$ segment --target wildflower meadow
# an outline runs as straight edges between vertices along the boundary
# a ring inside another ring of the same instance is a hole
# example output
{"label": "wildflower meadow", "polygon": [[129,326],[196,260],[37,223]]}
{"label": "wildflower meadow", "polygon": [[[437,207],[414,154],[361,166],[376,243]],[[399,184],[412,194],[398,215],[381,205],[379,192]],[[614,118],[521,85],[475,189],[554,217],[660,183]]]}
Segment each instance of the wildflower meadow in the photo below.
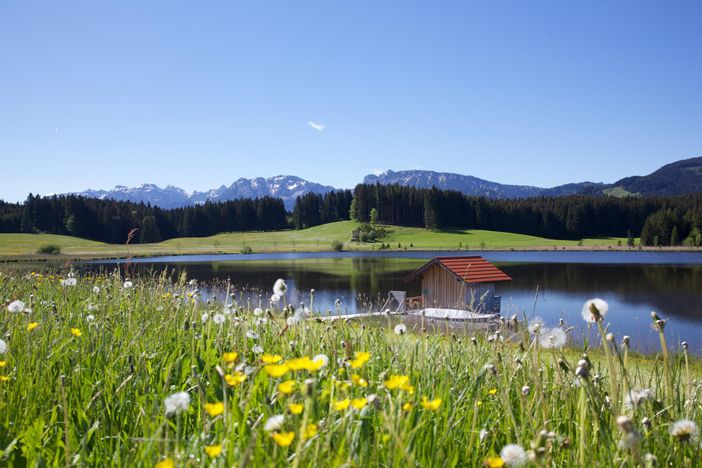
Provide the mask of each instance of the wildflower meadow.
{"label": "wildflower meadow", "polygon": [[302,307],[290,307],[284,280],[279,280],[259,303],[250,305],[231,290],[203,301],[197,282],[152,275],[125,278],[117,272],[90,276],[0,272],[0,464],[25,466],[359,466],[699,466],[701,459],[698,423],[702,423],[699,373],[684,344],[673,353],[665,339],[665,321],[652,313],[652,325],[662,340],[660,354],[644,357],[629,355],[629,339],[617,340],[607,331],[608,303],[598,298],[583,304],[583,319],[597,330],[601,341],[569,346],[567,331],[557,324],[529,323],[521,317],[503,320],[495,331],[454,335],[435,323],[405,324],[402,316],[382,317],[372,324],[359,320],[323,320],[315,315],[313,290]]}

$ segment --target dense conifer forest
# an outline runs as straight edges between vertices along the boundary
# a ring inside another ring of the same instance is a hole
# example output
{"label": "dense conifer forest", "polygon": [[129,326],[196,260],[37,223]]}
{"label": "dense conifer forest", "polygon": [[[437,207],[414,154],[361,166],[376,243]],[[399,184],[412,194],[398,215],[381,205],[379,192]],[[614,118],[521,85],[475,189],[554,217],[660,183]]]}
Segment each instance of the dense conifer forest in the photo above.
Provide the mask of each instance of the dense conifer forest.
{"label": "dense conifer forest", "polygon": [[587,196],[543,197],[519,199],[494,199],[464,195],[458,191],[431,189],[420,189],[400,185],[360,184],[355,187],[350,217],[360,222],[370,222],[372,209],[377,211],[377,223],[438,229],[462,228],[504,231],[560,239],[580,239],[590,237],[631,237],[640,237],[643,245],[677,245],[684,243],[699,246],[702,239],[702,193],[669,197],[631,197]]}
{"label": "dense conifer forest", "polygon": [[0,201],[0,232],[42,232],[69,235],[111,243],[125,243],[130,230],[138,228],[132,242],[154,242],[177,237],[201,237],[223,232],[299,229],[351,218],[359,222],[422,227],[435,230],[445,230],[453,228],[504,231],[560,239],[578,239],[590,237],[628,237],[633,246],[633,237],[640,237],[643,245],[682,245],[699,246],[702,242],[702,193],[669,197],[626,197],[588,196],[544,197],[508,200],[469,196],[452,190],[422,189],[397,185],[359,184],[352,190],[333,191],[322,195],[310,193],[297,199],[292,213],[287,213],[281,199],[269,197],[212,203],[167,210],[145,204],[83,197],[74,195],[43,197],[30,195],[24,203],[7,203]]}

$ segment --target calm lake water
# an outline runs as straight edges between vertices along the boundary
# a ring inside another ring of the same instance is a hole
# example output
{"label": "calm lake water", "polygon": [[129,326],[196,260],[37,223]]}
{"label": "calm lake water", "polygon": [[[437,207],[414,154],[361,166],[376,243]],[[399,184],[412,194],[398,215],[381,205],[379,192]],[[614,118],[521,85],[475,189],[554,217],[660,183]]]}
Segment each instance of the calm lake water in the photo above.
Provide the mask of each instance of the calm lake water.
{"label": "calm lake water", "polygon": [[[514,281],[497,284],[497,294],[502,295],[502,314],[542,318],[547,325],[557,325],[560,318],[575,328],[571,337],[576,343],[593,336],[580,316],[583,303],[589,298],[600,297],[609,302],[610,310],[605,321],[619,339],[624,335],[631,336],[632,347],[641,351],[659,350],[658,335],[650,329],[650,312],[654,311],[667,320],[666,333],[672,348],[685,339],[693,352],[702,356],[702,253],[624,252],[483,252],[477,253],[496,264],[512,277]],[[176,274],[186,271],[189,278],[207,281],[229,279],[241,296],[253,302],[270,296],[272,283],[279,277],[286,279],[293,303],[309,302],[309,290],[316,289],[314,310],[333,310],[335,300],[340,299],[342,312],[350,313],[380,308],[389,290],[406,290],[409,295],[420,295],[419,283],[405,284],[404,277],[435,255],[465,255],[471,253],[421,252],[388,252],[364,253],[342,252],[338,253],[308,253],[161,257],[135,259],[132,267],[144,271],[159,271],[165,268]],[[120,261],[93,262],[89,268],[114,268]]]}

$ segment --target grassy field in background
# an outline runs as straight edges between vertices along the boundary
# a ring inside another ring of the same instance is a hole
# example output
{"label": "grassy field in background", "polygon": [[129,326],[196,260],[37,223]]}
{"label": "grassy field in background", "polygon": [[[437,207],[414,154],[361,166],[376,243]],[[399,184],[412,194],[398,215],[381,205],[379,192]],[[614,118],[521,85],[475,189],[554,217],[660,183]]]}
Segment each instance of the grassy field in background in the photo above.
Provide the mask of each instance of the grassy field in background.
{"label": "grassy field in background", "polygon": [[[0,258],[9,259],[55,257],[50,255],[38,255],[37,250],[46,245],[53,244],[60,247],[61,256],[73,258],[94,257],[146,256],[172,254],[176,255],[214,253],[238,253],[247,248],[254,252],[330,251],[333,241],[344,241],[344,249],[362,251],[379,250],[381,243],[360,243],[350,242],[350,235],[356,224],[350,220],[322,225],[303,230],[293,230],[274,232],[225,233],[201,238],[178,238],[151,244],[133,244],[128,249],[123,245],[111,244],[52,234],[0,234]],[[389,235],[381,242],[390,245],[390,250],[404,249],[413,250],[543,249],[564,248],[601,248],[616,247],[620,241],[624,246],[627,239],[619,238],[585,239],[579,245],[578,241],[549,239],[513,233],[478,230],[456,230],[435,232],[424,229],[391,226]]]}

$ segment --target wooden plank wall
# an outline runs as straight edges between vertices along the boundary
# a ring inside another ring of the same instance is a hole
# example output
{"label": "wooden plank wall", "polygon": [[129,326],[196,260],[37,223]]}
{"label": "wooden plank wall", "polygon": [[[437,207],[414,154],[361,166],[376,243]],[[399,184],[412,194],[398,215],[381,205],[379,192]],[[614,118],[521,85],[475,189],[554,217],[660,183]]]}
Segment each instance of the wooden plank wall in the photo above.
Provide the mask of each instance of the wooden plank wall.
{"label": "wooden plank wall", "polygon": [[468,287],[464,283],[438,265],[434,265],[425,271],[422,278],[422,294],[424,298],[424,307],[451,308],[465,308],[465,293]]}

